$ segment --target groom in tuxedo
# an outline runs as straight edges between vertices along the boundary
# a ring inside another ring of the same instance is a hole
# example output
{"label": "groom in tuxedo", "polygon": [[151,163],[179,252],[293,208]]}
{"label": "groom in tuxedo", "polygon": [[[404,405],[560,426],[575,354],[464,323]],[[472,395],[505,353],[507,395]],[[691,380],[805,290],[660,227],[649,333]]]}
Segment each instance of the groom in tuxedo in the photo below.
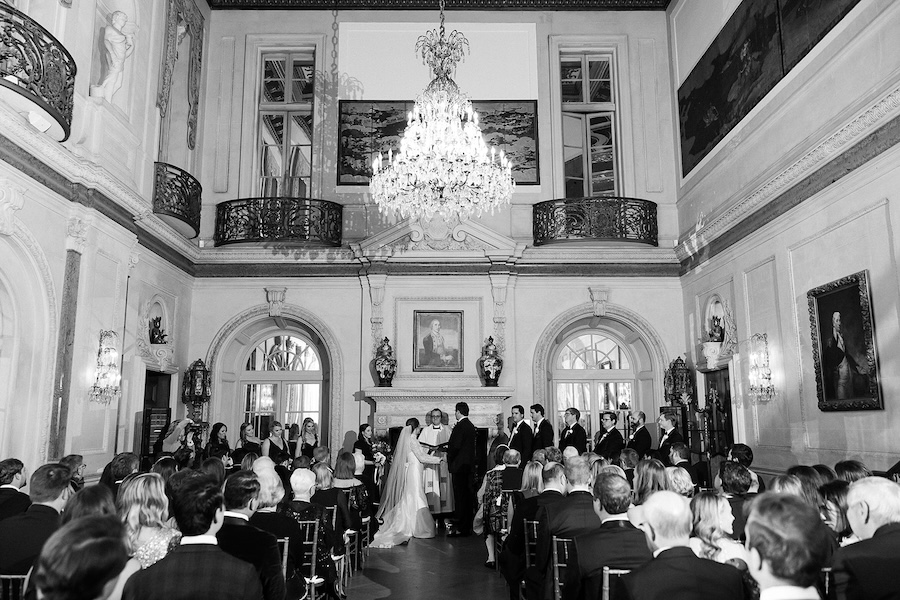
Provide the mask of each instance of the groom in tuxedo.
{"label": "groom in tuxedo", "polygon": [[448,445],[448,457],[449,469],[452,476],[452,484],[455,502],[455,509],[456,531],[449,533],[447,537],[462,537],[471,535],[474,515],[475,495],[473,480],[476,456],[476,428],[468,418],[469,410],[468,404],[464,402],[458,402],[455,406],[457,422],[451,433]]}

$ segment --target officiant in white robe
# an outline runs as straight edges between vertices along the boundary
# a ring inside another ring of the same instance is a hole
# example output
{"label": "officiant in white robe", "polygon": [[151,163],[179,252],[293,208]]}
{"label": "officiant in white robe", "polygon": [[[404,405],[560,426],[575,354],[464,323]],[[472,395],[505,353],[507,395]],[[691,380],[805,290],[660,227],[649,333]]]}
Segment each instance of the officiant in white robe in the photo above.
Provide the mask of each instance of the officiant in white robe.
{"label": "officiant in white robe", "polygon": [[[453,512],[454,508],[451,479],[448,467],[448,463],[445,461],[438,464],[424,466],[424,490],[430,512],[434,515],[439,515]],[[440,409],[435,408],[430,413],[430,424],[423,428],[419,436],[419,441],[425,449],[447,443],[450,439],[451,429],[446,425],[442,424],[443,414]],[[445,455],[447,448],[432,451],[432,454],[439,457]]]}

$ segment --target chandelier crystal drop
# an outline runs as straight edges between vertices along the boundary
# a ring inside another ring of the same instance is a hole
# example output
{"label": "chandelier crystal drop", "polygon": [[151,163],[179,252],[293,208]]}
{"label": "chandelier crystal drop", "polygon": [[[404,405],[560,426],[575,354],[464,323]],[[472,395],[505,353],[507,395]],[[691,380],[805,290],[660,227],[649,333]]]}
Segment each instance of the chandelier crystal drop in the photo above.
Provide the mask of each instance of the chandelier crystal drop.
{"label": "chandelier crystal drop", "polygon": [[381,154],[374,160],[370,191],[381,213],[398,213],[400,217],[429,220],[436,214],[445,219],[466,219],[510,202],[515,183],[512,177],[512,163],[503,152],[487,146],[478,123],[478,115],[473,109],[471,102],[450,76],[469,48],[468,41],[463,34],[455,31],[446,36],[444,24],[444,0],[440,0],[440,29],[429,31],[417,40],[416,51],[433,72],[434,78],[416,100],[397,153],[389,152],[387,159]]}

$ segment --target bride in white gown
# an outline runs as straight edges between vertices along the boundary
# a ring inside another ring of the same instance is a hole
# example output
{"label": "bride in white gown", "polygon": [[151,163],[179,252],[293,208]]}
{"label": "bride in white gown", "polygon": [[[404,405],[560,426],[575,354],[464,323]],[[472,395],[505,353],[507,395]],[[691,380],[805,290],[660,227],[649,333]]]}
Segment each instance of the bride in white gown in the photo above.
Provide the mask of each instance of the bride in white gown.
{"label": "bride in white gown", "polygon": [[443,459],[427,454],[416,438],[420,430],[418,419],[410,418],[400,436],[395,450],[393,463],[384,488],[381,506],[376,516],[383,524],[372,540],[370,546],[376,548],[388,548],[407,542],[411,537],[422,538],[433,538],[435,534],[435,525],[425,497],[423,480],[424,464],[438,464]]}

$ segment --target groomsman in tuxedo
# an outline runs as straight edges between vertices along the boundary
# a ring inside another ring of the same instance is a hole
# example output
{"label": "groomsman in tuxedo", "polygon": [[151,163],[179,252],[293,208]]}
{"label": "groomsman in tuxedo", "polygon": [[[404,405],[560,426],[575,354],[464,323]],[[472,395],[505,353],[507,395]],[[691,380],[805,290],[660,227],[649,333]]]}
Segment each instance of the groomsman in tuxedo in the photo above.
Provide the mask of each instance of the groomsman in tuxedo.
{"label": "groomsman in tuxedo", "polygon": [[613,461],[618,460],[620,454],[625,445],[622,435],[616,427],[618,415],[614,412],[608,411],[601,414],[601,421],[602,431],[598,433],[597,441],[594,448],[594,452],[609,460]]}
{"label": "groomsman in tuxedo", "polygon": [[468,404],[464,402],[457,402],[455,414],[457,422],[451,433],[448,445],[448,457],[449,469],[452,476],[452,485],[455,503],[454,513],[456,522],[456,531],[449,533],[447,537],[463,537],[471,535],[474,515],[475,499],[475,491],[473,481],[476,456],[476,428],[468,418],[469,410]]}
{"label": "groomsman in tuxedo", "polygon": [[533,434],[532,429],[524,419],[524,407],[520,405],[516,405],[511,408],[511,413],[514,425],[511,434],[509,442],[509,448],[516,450],[521,454],[524,463],[530,460],[532,454]]}
{"label": "groomsman in tuxedo", "polygon": [[577,408],[570,407],[565,410],[564,417],[566,426],[560,435],[559,450],[564,451],[567,447],[572,446],[581,454],[587,451],[587,435],[583,427],[579,424],[580,412]]}
{"label": "groomsman in tuxedo", "polygon": [[540,404],[535,404],[530,407],[530,412],[531,418],[534,423],[534,437],[532,445],[532,452],[537,449],[546,448],[554,445],[553,440],[553,429],[551,424],[545,418],[545,412],[544,407]]}
{"label": "groomsman in tuxedo", "polygon": [[684,442],[683,438],[675,429],[675,416],[670,413],[663,413],[658,417],[657,422],[660,428],[660,439],[658,451],[658,458],[667,466],[671,466],[669,460],[669,456],[671,445],[677,442]]}
{"label": "groomsman in tuxedo", "polygon": [[645,425],[646,416],[643,411],[632,411],[628,417],[632,427],[632,432],[626,444],[626,448],[634,449],[638,455],[638,459],[643,459],[645,455],[649,452],[652,446],[652,441],[651,436]]}

